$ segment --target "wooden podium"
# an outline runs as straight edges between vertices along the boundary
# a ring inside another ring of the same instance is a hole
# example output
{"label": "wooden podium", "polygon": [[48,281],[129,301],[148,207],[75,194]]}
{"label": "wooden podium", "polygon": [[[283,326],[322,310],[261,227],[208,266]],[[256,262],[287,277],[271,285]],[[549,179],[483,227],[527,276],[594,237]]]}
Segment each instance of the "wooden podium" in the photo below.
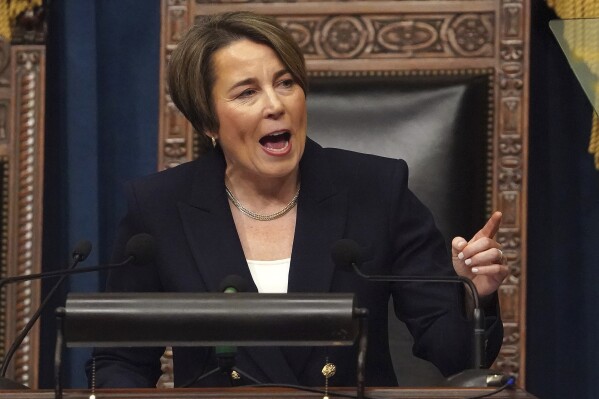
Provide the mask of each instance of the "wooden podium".
{"label": "wooden podium", "polygon": [[[322,398],[323,394],[305,392],[286,388],[249,388],[242,387],[238,388],[172,389],[107,389],[96,390],[95,394],[97,399],[188,399],[196,398],[213,399],[225,398],[232,399],[239,399],[254,398],[258,399],[299,398]],[[365,393],[368,398],[387,399],[466,399],[493,392],[492,388],[368,388]],[[0,396],[4,399],[54,399],[54,391],[48,390],[21,390],[19,391],[0,391]],[[537,398],[521,389],[517,388],[503,391],[489,397],[497,399],[533,399]],[[63,398],[68,399],[89,399],[91,393],[90,390],[65,390]],[[355,388],[335,388],[330,391],[351,395],[355,395]]]}

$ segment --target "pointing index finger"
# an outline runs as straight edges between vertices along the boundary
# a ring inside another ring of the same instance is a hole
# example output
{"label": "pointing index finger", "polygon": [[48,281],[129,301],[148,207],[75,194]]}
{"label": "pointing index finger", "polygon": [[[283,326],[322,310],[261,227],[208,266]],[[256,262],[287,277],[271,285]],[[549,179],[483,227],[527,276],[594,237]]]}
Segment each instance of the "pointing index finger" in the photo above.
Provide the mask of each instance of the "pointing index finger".
{"label": "pointing index finger", "polygon": [[483,237],[492,238],[495,236],[499,229],[502,217],[502,213],[496,210],[491,216],[487,222],[474,236],[470,241],[471,242]]}

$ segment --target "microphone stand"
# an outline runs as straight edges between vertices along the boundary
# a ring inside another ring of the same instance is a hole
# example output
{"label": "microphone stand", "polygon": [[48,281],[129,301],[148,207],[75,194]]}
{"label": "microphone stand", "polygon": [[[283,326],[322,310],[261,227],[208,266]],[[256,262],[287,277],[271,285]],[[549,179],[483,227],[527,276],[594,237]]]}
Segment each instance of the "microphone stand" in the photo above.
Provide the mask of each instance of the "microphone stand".
{"label": "microphone stand", "polygon": [[[253,382],[255,384],[260,384],[262,383],[247,373],[235,367],[235,359],[237,352],[237,347],[233,346],[215,346],[215,353],[217,360],[217,367],[210,371],[181,386],[182,387],[188,387],[220,371],[221,373],[226,374],[232,379],[237,379],[233,376],[233,372],[237,373],[238,376],[242,376]],[[228,295],[246,291],[248,283],[243,277],[236,275],[228,275],[219,283],[219,291]]]}
{"label": "microphone stand", "polygon": [[[6,378],[6,373],[11,360],[20,345],[41,315],[41,313],[62,283],[67,276],[69,271],[71,271],[81,262],[86,259],[91,251],[91,243],[86,240],[81,240],[76,246],[72,254],[72,262],[68,269],[60,271],[58,275],[62,277],[59,280],[51,289],[44,300],[13,342],[9,349],[5,354],[0,372],[0,389],[30,389],[27,386]],[[23,281],[30,281],[39,278],[47,277],[48,273],[41,273],[22,276],[10,277],[0,280],[0,292],[5,284]]]}
{"label": "microphone stand", "polygon": [[135,256],[129,256],[126,260],[120,263],[105,265],[101,265],[89,267],[83,267],[76,269],[70,269],[39,273],[19,276],[8,277],[0,280],[0,291],[4,285],[12,283],[40,279],[59,277],[76,274],[91,272],[108,270],[124,266],[134,260]]}
{"label": "microphone stand", "polygon": [[373,275],[367,275],[361,272],[356,263],[352,261],[352,266],[355,272],[361,277],[371,281],[388,282],[425,282],[454,283],[463,282],[470,290],[474,303],[473,315],[474,329],[473,369],[483,369],[485,366],[485,342],[484,313],[480,306],[480,301],[477,289],[473,282],[469,278],[461,276],[428,276],[424,277],[418,276],[395,276]]}
{"label": "microphone stand", "polygon": [[466,285],[471,293],[474,304],[473,314],[472,312],[474,326],[473,337],[473,362],[472,369],[468,369],[461,372],[446,379],[450,386],[467,387],[494,386],[501,386],[505,384],[509,384],[512,378],[499,372],[492,371],[485,368],[486,361],[485,344],[484,314],[480,305],[480,301],[477,289],[471,279],[463,276],[396,276],[374,275],[367,275],[362,272],[354,260],[351,264],[355,272],[361,277],[369,281],[390,282],[415,282],[462,283]]}
{"label": "microphone stand", "polygon": [[0,280],[0,291],[5,285],[13,283],[40,279],[60,277],[60,280],[53,286],[51,290],[16,338],[5,354],[0,372],[0,389],[30,389],[25,385],[21,384],[5,377],[8,369],[9,364],[18,348],[29,332],[54,294],[66,277],[70,275],[105,270],[120,267],[125,265],[133,260],[135,256],[131,256],[123,262],[117,264],[97,266],[73,269],[82,259],[79,260],[75,259],[75,263],[69,269],[18,276],[8,277]]}
{"label": "microphone stand", "polygon": [[475,285],[469,278],[462,276],[413,276],[379,275],[366,275],[359,268],[362,250],[356,242],[350,239],[340,239],[333,245],[331,255],[336,266],[346,269],[352,268],[357,275],[369,281],[390,282],[415,282],[428,283],[432,282],[443,283],[461,283],[467,286],[471,294],[474,304],[474,308],[472,314],[474,326],[473,333],[473,367],[446,379],[450,386],[466,387],[509,386],[513,384],[515,378],[486,369],[486,344],[484,322],[484,315],[480,305],[479,295]]}
{"label": "microphone stand", "polygon": [[191,381],[181,386],[181,388],[186,388],[207,378],[215,373],[220,372],[229,376],[229,378],[236,379],[231,375],[234,371],[240,376],[246,378],[255,384],[263,384],[261,382],[247,373],[235,367],[235,359],[237,352],[236,347],[230,346],[220,346],[215,348],[215,352],[218,364],[217,367],[203,374]]}

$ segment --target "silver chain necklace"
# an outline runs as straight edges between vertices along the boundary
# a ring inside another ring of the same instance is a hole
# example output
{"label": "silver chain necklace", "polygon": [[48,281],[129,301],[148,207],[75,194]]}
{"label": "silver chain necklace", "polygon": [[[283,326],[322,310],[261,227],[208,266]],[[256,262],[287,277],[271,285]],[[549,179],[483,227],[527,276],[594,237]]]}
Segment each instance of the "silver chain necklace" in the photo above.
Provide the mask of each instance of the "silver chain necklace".
{"label": "silver chain necklace", "polygon": [[295,207],[299,196],[300,188],[299,184],[296,192],[294,196],[288,204],[281,210],[271,214],[265,215],[259,214],[245,208],[239,201],[232,193],[227,185],[225,183],[226,192],[228,197],[234,205],[240,212],[249,217],[256,220],[261,221],[270,221],[282,217]]}

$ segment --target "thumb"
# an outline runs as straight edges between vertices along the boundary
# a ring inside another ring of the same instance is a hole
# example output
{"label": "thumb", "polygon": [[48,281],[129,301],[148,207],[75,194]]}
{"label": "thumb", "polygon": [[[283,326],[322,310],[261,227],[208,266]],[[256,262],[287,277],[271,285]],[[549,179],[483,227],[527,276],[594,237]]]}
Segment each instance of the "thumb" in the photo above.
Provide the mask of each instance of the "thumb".
{"label": "thumb", "polygon": [[462,237],[456,236],[452,241],[452,257],[457,257],[457,256],[467,244],[467,240]]}

